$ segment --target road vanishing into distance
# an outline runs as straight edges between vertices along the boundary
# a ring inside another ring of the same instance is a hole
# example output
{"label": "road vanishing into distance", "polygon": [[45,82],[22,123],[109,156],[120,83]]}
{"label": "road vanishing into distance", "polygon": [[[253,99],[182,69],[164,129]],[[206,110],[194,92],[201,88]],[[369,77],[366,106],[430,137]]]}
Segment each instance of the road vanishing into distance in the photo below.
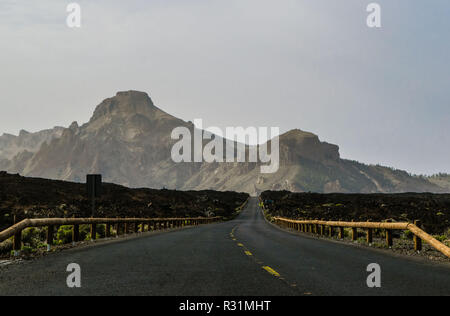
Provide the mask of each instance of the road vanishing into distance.
{"label": "road vanishing into distance", "polygon": [[[32,260],[0,267],[0,295],[155,295],[200,296],[272,296],[335,295],[450,295],[450,265],[434,263],[405,257],[357,246],[304,236],[284,231],[266,222],[258,206],[256,199],[252,199],[245,210],[235,220],[216,224],[185,228],[170,232],[144,234],[137,238],[128,238],[97,243],[91,246],[74,248]],[[369,288],[365,282],[368,276],[367,267],[371,262],[381,265],[381,288]],[[66,270],[70,263],[78,263],[81,268],[81,288],[67,288],[66,279],[69,274]]]}

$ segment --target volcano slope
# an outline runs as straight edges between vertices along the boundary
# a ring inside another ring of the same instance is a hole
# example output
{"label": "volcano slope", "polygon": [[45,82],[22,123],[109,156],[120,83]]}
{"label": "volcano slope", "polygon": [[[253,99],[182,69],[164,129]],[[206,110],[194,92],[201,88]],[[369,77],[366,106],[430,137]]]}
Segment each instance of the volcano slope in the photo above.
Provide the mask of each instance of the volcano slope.
{"label": "volcano slope", "polygon": [[419,219],[427,233],[438,234],[446,233],[450,228],[450,194],[412,193],[390,194],[343,194],[337,193],[329,194],[307,193],[294,193],[286,191],[266,191],[261,194],[270,215],[299,219],[316,219],[353,221],[382,221],[389,219],[399,222],[412,222]]}
{"label": "volcano slope", "polygon": [[174,217],[221,216],[226,218],[233,216],[237,208],[247,200],[248,194],[244,193],[208,191],[185,191],[145,189],[132,189],[118,185],[106,183],[102,185],[103,196],[96,201],[96,212],[92,215],[91,202],[86,196],[86,184],[35,178],[30,178],[9,174],[5,172],[0,172],[0,231],[12,225],[14,216],[20,220],[26,218],[61,217]]}

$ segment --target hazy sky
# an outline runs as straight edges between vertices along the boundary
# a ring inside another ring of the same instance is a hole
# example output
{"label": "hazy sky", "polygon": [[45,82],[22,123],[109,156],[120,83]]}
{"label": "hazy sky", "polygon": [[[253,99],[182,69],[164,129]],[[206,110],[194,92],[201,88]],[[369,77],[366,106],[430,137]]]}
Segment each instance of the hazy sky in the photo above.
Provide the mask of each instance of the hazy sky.
{"label": "hazy sky", "polygon": [[82,28],[72,30],[66,26],[66,5],[73,1],[53,0],[27,1],[0,0],[0,132],[18,133],[20,129],[35,131],[59,125],[66,126],[75,120],[82,124],[89,119],[96,105],[118,91],[134,89],[148,92],[156,104],[164,110],[184,120],[203,119],[206,126],[279,126],[282,132],[297,128],[317,133],[323,141],[339,144],[342,157],[369,163],[379,163],[418,173],[450,172],[450,0],[393,0],[377,1],[382,6],[382,29],[369,29],[366,25],[366,6],[373,1],[353,0],[119,0],[77,1],[82,7]]}

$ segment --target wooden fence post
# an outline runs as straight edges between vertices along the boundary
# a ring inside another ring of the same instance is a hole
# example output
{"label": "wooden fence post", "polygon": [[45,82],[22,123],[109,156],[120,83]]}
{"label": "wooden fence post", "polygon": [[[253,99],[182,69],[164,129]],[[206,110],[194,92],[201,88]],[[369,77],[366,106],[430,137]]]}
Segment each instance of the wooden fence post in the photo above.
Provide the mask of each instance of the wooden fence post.
{"label": "wooden fence post", "polygon": [[108,222],[105,226],[105,237],[108,238],[111,236],[111,226]]}
{"label": "wooden fence post", "polygon": [[[357,241],[357,235],[358,237],[357,229],[356,227],[352,227],[352,241]],[[354,222],[354,220],[351,221]]]}
{"label": "wooden fence post", "polygon": [[54,225],[53,227],[53,225],[49,225],[48,227],[47,225],[47,239],[46,237],[47,241],[47,250],[48,252],[53,244]]}
{"label": "wooden fence post", "polygon": [[[118,221],[116,224],[115,222],[116,230],[116,238],[118,238],[121,232],[120,233],[121,229],[121,225]],[[119,219],[119,217],[116,218]]]}
{"label": "wooden fence post", "polygon": [[[393,245],[393,241],[392,230],[388,229],[386,229],[386,242],[388,247],[391,248]],[[388,220],[385,222],[391,223],[392,221],[393,220]]]}
{"label": "wooden fence post", "polygon": [[91,223],[91,227],[90,231],[91,235],[91,240],[95,240],[96,238],[97,226],[94,222],[92,225]]}
{"label": "wooden fence post", "polygon": [[79,242],[79,225],[75,224],[74,226],[73,224],[72,231],[72,242],[74,243]]}
{"label": "wooden fence post", "polygon": [[[322,224],[320,228],[320,234],[323,236],[325,233],[325,225]],[[321,221],[324,221],[324,219],[321,219]]]}
{"label": "wooden fence post", "polygon": [[117,237],[121,235],[122,231],[122,227],[121,223],[117,222],[116,227],[117,233]]}
{"label": "wooden fence post", "polygon": [[334,228],[335,227],[331,226],[329,228],[329,236],[332,237],[334,236]]}
{"label": "wooden fence post", "polygon": [[[421,251],[422,249],[422,239],[419,237],[415,235],[414,236],[414,250],[417,251]],[[421,224],[420,220],[415,220],[414,223],[418,228],[421,228]]]}
{"label": "wooden fence post", "polygon": [[[13,249],[15,253],[15,255],[18,255],[21,249],[22,245],[22,231],[20,231],[16,233],[13,238]],[[18,222],[16,215],[14,217],[14,224],[17,224]]]}
{"label": "wooden fence post", "polygon": [[[339,227],[339,237],[340,239],[344,239],[345,238],[345,234],[344,227]],[[343,221],[341,220],[343,219],[339,219],[339,222]]]}
{"label": "wooden fence post", "polygon": [[[372,228],[368,228],[367,231],[367,242],[370,246],[373,242],[373,230]],[[366,222],[370,222],[369,220]]]}

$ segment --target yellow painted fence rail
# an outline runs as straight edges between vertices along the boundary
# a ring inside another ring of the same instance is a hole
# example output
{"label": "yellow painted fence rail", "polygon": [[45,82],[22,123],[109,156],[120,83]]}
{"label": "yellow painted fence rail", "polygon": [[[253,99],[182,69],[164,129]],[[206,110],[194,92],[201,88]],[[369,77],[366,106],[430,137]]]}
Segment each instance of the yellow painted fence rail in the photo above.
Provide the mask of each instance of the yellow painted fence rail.
{"label": "yellow painted fence rail", "polygon": [[418,251],[422,250],[422,241],[424,241],[434,248],[450,258],[450,248],[443,244],[421,229],[419,228],[420,222],[416,220],[414,224],[410,223],[375,222],[351,222],[335,221],[313,220],[295,220],[279,217],[273,217],[274,223],[281,227],[293,229],[298,231],[318,234],[323,236],[328,235],[331,237],[335,235],[335,228],[339,236],[342,240],[344,237],[344,228],[351,228],[352,232],[351,236],[353,241],[357,241],[358,229],[365,229],[367,243],[371,244],[373,239],[373,230],[377,229],[386,230],[386,240],[387,246],[392,247],[393,245],[393,239],[392,230],[408,230],[414,234],[414,249]]}
{"label": "yellow painted fence rail", "polygon": [[102,224],[106,225],[105,238],[111,237],[111,229],[114,224],[118,235],[126,235],[131,231],[135,233],[154,230],[158,230],[188,226],[194,226],[204,224],[211,224],[222,220],[222,217],[211,217],[209,218],[200,217],[196,218],[55,218],[33,219],[26,219],[19,222],[8,228],[0,233],[0,243],[14,236],[13,250],[18,252],[21,248],[22,240],[22,230],[33,227],[47,227],[47,245],[50,246],[54,244],[54,238],[55,226],[72,225],[72,241],[78,243],[80,235],[79,231],[80,225],[90,225],[90,230],[91,240],[96,240],[97,225]]}

